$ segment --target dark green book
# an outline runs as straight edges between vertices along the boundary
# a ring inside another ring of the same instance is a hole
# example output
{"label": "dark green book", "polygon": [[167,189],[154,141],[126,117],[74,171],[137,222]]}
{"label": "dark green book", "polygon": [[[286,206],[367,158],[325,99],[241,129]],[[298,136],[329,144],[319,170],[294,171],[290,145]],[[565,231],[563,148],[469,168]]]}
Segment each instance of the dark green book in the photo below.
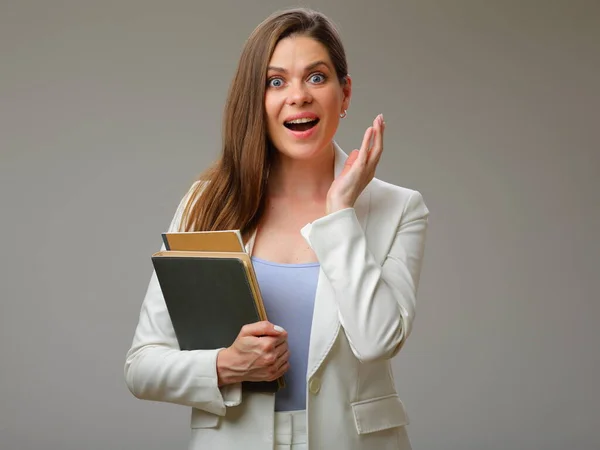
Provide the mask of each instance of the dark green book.
{"label": "dark green book", "polygon": [[[161,251],[151,257],[172,323],[181,350],[215,349],[230,346],[235,340],[243,325],[267,319],[251,261],[249,255],[243,252],[225,253],[182,251]],[[284,385],[283,377],[273,382],[244,382],[243,387],[247,390],[266,392],[275,392]]]}

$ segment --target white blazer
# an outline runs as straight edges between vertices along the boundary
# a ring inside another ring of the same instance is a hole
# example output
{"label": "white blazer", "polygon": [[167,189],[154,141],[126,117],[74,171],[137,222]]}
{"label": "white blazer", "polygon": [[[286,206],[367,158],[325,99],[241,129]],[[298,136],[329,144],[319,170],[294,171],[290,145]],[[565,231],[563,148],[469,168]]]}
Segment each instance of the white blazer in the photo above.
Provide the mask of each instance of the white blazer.
{"label": "white blazer", "polygon": [[[332,449],[359,450],[411,450],[405,427],[408,423],[406,412],[397,394],[390,363],[410,334],[415,313],[416,294],[423,257],[428,211],[419,192],[395,186],[374,178],[357,200],[355,206],[323,217],[305,226],[300,232],[317,255],[320,267],[311,332],[307,375],[307,424],[309,448],[313,450]],[[142,307],[132,346],[126,356],[125,377],[130,391],[138,398],[175,403],[192,407],[190,449],[251,450],[272,450],[274,446],[274,394],[242,392],[240,383],[219,388],[217,383],[216,362],[218,350],[180,351],[157,279],[153,273]],[[341,172],[347,155],[336,145],[335,176]],[[188,194],[181,202],[169,229],[177,230]],[[253,236],[248,243],[247,250],[252,253]]]}

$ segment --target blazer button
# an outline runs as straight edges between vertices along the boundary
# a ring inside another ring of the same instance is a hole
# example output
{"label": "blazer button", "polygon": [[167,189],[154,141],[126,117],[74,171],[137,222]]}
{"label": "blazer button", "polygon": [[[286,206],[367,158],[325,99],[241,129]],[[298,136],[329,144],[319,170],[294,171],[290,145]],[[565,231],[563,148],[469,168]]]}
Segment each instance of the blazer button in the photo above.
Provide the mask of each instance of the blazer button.
{"label": "blazer button", "polygon": [[309,385],[309,391],[313,394],[315,395],[320,391],[321,385],[320,379],[318,377],[314,377],[310,380]]}

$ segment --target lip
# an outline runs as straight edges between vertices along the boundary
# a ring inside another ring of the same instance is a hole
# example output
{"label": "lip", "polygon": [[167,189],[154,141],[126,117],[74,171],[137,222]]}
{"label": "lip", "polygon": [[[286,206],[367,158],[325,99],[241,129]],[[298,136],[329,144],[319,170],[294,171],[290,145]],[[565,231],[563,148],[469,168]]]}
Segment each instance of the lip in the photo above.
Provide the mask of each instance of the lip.
{"label": "lip", "polygon": [[[307,139],[311,137],[317,130],[320,124],[320,119],[319,116],[311,112],[303,112],[297,114],[286,117],[283,125],[285,129],[293,138],[298,139]],[[286,127],[285,128],[285,123],[293,120],[300,119],[305,119],[303,118],[318,119],[319,121],[317,124],[310,129],[305,131],[294,131]]]}
{"label": "lip", "polygon": [[319,116],[313,113],[309,112],[304,112],[302,113],[297,114],[284,118],[284,123],[294,120],[307,118],[314,119],[319,119]]}
{"label": "lip", "polygon": [[284,129],[293,137],[297,139],[307,139],[311,137],[317,130],[320,124],[320,122],[317,123],[317,124],[310,129],[305,131],[294,131],[284,126]]}

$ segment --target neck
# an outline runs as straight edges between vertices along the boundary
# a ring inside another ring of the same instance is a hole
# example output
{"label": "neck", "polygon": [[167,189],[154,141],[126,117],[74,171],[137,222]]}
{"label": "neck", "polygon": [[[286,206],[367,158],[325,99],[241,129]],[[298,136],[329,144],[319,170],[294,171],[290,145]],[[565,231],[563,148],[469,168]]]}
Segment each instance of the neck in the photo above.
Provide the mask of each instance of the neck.
{"label": "neck", "polygon": [[268,189],[268,196],[273,197],[284,197],[288,199],[307,200],[324,199],[334,179],[334,172],[335,150],[332,142],[328,147],[316,157],[304,160],[290,158],[280,153],[275,157],[270,170]]}

